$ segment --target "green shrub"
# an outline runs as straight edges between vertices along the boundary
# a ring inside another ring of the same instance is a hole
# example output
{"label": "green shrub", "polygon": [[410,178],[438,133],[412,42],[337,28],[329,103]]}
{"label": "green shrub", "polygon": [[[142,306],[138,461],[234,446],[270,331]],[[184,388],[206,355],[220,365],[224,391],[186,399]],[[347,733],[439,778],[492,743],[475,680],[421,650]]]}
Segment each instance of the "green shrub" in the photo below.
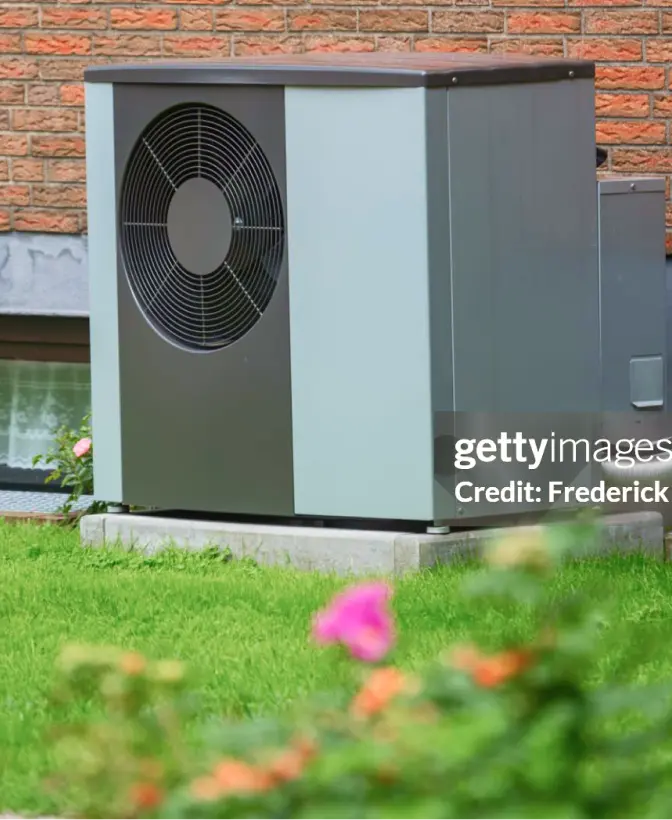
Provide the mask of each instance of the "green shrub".
{"label": "green shrub", "polygon": [[187,677],[178,663],[153,663],[139,655],[118,650],[69,648],[61,658],[58,696],[87,708],[96,703],[98,717],[61,730],[55,749],[60,766],[51,785],[67,816],[221,818],[541,818],[672,817],[671,691],[592,684],[600,622],[593,602],[576,593],[560,600],[548,596],[546,583],[561,561],[596,537],[593,529],[579,524],[522,537],[512,536],[492,546],[484,566],[468,576],[462,594],[477,597],[485,607],[496,609],[510,626],[496,644],[451,646],[430,668],[408,672],[395,667],[393,657],[396,632],[391,588],[386,584],[359,584],[345,591],[314,619],[313,634],[317,651],[349,653],[353,659],[353,688],[304,704],[284,718],[213,723],[198,739],[184,729],[195,705]]}
{"label": "green shrub", "polygon": [[[93,448],[90,415],[86,414],[78,430],[71,430],[66,427],[59,428],[54,435],[55,445],[46,455],[38,455],[33,458],[33,466],[43,463],[53,467],[44,483],[59,481],[70,491],[60,510],[66,517],[70,516],[74,507],[83,495],[93,495]],[[107,506],[104,502],[94,501],[81,514],[103,512]]]}

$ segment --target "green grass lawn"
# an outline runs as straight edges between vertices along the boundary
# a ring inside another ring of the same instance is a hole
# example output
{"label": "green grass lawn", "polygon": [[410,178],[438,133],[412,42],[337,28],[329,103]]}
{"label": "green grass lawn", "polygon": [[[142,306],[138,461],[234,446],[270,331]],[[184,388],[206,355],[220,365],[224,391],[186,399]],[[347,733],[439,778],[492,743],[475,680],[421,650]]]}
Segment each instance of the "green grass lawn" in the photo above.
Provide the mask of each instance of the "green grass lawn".
{"label": "green grass lawn", "polygon": [[[81,550],[77,533],[52,527],[0,524],[0,811],[45,812],[53,809],[40,794],[40,782],[51,765],[44,738],[53,718],[49,703],[55,658],[62,644],[73,641],[120,645],[152,656],[183,659],[197,675],[205,713],[239,715],[280,711],[298,698],[348,682],[351,670],[350,664],[312,646],[307,636],[312,613],[326,602],[343,581],[329,577],[220,561],[213,555],[165,554],[152,559],[122,552]],[[604,605],[597,675],[614,679],[657,681],[672,673],[672,566],[640,557],[603,559],[566,566],[553,583],[556,593],[579,588]],[[433,657],[451,642],[468,637],[495,638],[502,628],[501,616],[460,598],[456,591],[466,568],[445,568],[397,581],[394,603],[400,634],[397,660],[408,669]]]}

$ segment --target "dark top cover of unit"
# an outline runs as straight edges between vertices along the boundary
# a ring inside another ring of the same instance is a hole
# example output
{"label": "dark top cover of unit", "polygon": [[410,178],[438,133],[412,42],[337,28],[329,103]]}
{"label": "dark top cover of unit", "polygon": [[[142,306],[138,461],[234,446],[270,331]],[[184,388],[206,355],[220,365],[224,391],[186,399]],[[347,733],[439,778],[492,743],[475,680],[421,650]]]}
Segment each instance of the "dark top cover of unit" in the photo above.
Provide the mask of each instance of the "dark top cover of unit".
{"label": "dark top cover of unit", "polygon": [[576,78],[592,78],[595,74],[595,65],[592,61],[543,58],[530,55],[515,55],[395,53],[375,53],[329,54],[321,53],[213,60],[157,61],[135,64],[102,65],[89,68],[85,73],[85,81],[108,83],[227,84],[300,86],[447,87],[458,85],[484,85],[555,81]]}

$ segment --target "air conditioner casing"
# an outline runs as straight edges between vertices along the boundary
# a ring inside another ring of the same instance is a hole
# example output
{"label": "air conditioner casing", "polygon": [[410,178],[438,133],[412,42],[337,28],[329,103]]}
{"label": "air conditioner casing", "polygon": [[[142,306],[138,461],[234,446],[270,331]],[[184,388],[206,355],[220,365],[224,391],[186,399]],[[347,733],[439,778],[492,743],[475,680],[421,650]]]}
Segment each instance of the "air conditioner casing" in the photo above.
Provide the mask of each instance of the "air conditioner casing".
{"label": "air conditioner casing", "polygon": [[[595,182],[594,65],[588,62],[464,55],[383,55],[377,54],[100,66],[86,71],[87,164],[95,497],[136,505],[216,513],[448,522],[548,507],[544,502],[505,504],[457,500],[456,485],[463,480],[492,483],[492,473],[454,470],[454,438],[492,436],[502,429],[591,435],[601,404],[597,189]],[[284,217],[282,257],[272,298],[254,325],[233,343],[216,350],[188,350],[148,322],[128,280],[120,205],[129,158],[157,116],[183,104],[213,106],[244,124],[273,168]],[[570,465],[554,464],[552,478],[587,483]],[[509,464],[503,480],[529,480],[528,466]]]}

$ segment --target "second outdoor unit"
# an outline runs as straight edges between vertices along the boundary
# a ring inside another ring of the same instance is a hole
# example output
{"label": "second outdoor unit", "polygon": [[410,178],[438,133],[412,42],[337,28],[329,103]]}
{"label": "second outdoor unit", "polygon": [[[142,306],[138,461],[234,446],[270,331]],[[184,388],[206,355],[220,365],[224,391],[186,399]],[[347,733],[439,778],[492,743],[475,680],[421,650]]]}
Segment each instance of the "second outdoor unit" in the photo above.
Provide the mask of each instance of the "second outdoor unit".
{"label": "second outdoor unit", "polygon": [[[535,427],[587,434],[601,408],[593,63],[520,57],[374,54],[103,66],[86,71],[86,99],[95,496],[106,500],[180,510],[251,515],[356,518],[446,523],[497,513],[544,509],[523,501],[501,509],[484,500],[457,500],[455,483],[480,474],[457,475],[453,459],[455,438],[495,434],[509,414]],[[505,480],[528,478],[528,466],[511,464]],[[571,465],[554,465],[555,477],[575,480]]]}

